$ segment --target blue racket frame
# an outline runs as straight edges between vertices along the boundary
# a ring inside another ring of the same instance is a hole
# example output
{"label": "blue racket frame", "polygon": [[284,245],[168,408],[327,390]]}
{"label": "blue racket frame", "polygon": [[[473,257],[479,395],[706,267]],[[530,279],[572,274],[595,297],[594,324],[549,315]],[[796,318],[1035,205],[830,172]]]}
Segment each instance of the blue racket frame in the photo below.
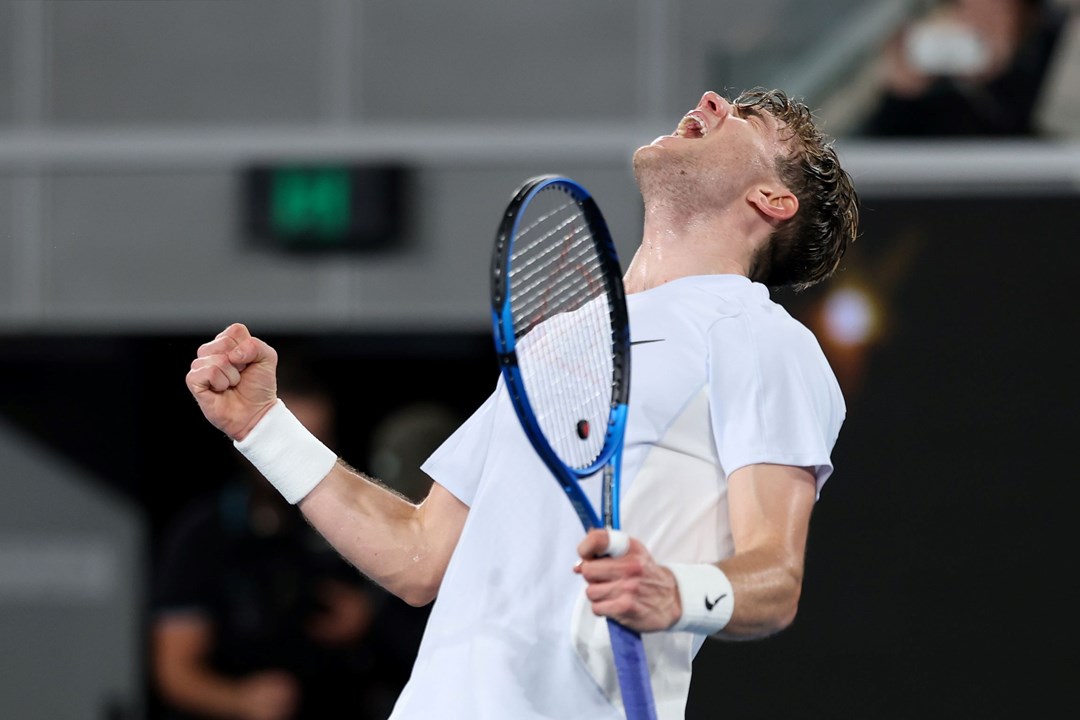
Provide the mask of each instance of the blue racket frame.
{"label": "blue racket frame", "polygon": [[[629,324],[617,253],[605,220],[590,193],[575,181],[557,174],[534,177],[522,185],[509,203],[498,231],[492,265],[492,318],[497,360],[514,408],[524,431],[537,453],[559,483],[587,531],[594,528],[620,529],[619,501],[622,452],[627,418],[630,346]],[[583,468],[569,467],[561,461],[544,436],[527,395],[516,353],[517,338],[514,331],[509,284],[509,264],[523,211],[536,194],[554,185],[568,193],[581,207],[598,248],[607,290],[612,303],[614,372],[612,403],[603,446],[595,461]],[[608,625],[622,697],[628,720],[655,720],[656,715],[647,660],[640,634],[608,618]],[[603,519],[598,515],[581,487],[580,481],[595,474],[604,470]]]}

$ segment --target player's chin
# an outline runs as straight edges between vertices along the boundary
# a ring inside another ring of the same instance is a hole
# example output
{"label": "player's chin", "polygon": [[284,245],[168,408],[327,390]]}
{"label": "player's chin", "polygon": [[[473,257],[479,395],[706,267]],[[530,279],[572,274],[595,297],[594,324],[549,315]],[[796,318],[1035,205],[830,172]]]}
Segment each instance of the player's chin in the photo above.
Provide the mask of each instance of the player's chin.
{"label": "player's chin", "polygon": [[637,174],[648,171],[649,168],[655,166],[661,162],[660,158],[664,153],[664,149],[663,145],[652,144],[638,148],[634,153],[632,157],[632,164],[634,169]]}
{"label": "player's chin", "polygon": [[633,171],[639,188],[643,195],[650,196],[656,193],[663,193],[664,189],[669,185],[674,166],[678,163],[677,159],[678,155],[661,145],[650,145],[638,149],[633,156]]}
{"label": "player's chin", "polygon": [[684,145],[688,140],[672,135],[657,137],[651,144],[640,147],[635,151],[632,159],[635,166],[663,165],[675,158],[683,155]]}
{"label": "player's chin", "polygon": [[634,161],[637,162],[642,159],[653,157],[663,154],[664,150],[669,146],[672,136],[660,136],[648,145],[643,146],[637,149],[634,154]]}

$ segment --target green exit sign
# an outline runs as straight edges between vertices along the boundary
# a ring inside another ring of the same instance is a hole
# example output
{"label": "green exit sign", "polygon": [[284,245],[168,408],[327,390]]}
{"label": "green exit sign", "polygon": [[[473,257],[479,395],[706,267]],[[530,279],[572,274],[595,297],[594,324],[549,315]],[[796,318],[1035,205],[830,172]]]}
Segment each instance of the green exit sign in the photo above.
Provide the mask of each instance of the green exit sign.
{"label": "green exit sign", "polygon": [[248,168],[244,173],[247,229],[250,239],[259,245],[294,251],[363,250],[389,247],[401,240],[405,174],[403,168],[392,166],[349,166],[322,164],[299,164],[295,165],[267,165]]}

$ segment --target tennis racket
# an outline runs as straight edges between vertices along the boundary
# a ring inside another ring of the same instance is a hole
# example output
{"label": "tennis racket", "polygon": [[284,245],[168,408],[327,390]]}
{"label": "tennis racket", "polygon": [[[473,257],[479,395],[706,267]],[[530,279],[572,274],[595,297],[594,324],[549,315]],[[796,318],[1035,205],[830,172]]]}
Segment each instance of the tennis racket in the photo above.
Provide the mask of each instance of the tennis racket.
{"label": "tennis racket", "polygon": [[[492,261],[492,314],[498,363],[519,421],[535,450],[562,487],[585,528],[619,529],[619,479],[628,400],[630,363],[628,318],[618,258],[607,225],[593,197],[580,185],[565,176],[545,175],[527,180],[513,196],[499,226]],[[652,720],[656,717],[645,653],[640,634],[610,619],[608,623],[622,700],[629,720]],[[602,471],[601,514],[596,513],[580,482]]]}

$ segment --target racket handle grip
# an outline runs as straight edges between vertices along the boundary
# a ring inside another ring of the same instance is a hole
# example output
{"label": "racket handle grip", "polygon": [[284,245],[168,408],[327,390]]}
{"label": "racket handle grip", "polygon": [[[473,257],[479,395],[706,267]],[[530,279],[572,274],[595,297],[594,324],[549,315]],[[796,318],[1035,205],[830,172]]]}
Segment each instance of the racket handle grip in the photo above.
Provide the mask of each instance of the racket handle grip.
{"label": "racket handle grip", "polygon": [[647,659],[640,634],[609,618],[608,626],[620,689],[627,720],[653,720],[657,718]]}

